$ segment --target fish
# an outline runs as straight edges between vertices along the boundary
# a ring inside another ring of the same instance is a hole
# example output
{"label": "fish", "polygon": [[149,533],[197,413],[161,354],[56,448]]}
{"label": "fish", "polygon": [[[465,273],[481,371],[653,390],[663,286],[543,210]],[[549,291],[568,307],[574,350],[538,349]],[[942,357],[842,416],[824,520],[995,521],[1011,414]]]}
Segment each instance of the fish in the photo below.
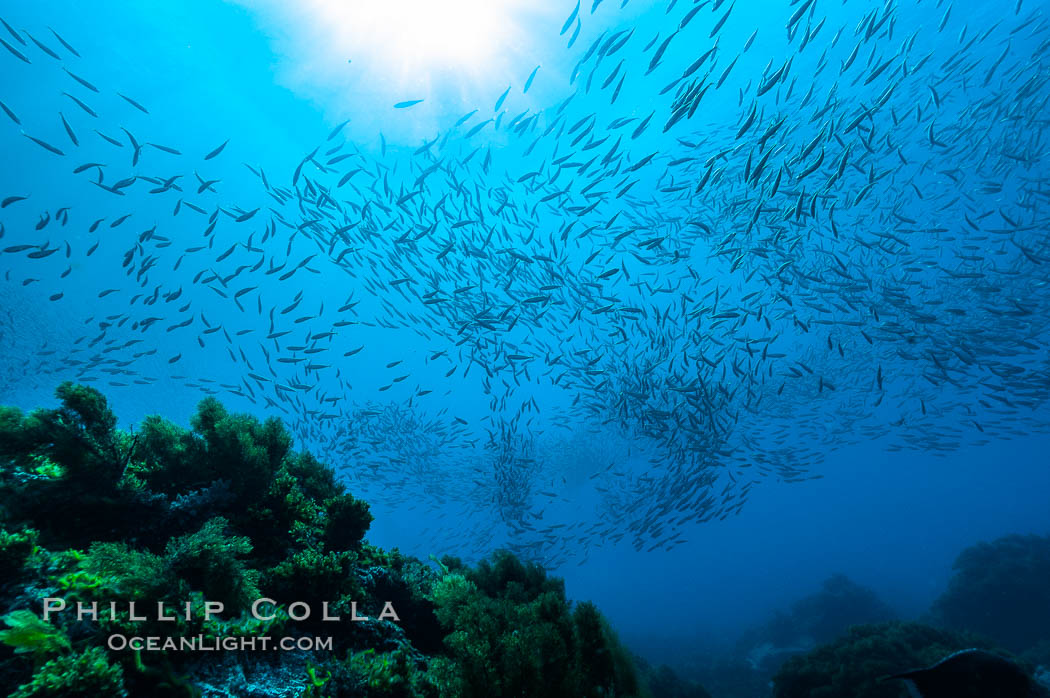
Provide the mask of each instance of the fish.
{"label": "fish", "polygon": [[4,20],[0,17],[0,21],[13,39],[18,43],[24,46],[26,45],[25,39],[12,27]]}
{"label": "fish", "polygon": [[61,60],[61,57],[44,44],[27,32],[25,32],[26,36],[43,52],[47,55],[56,60]]}
{"label": "fish", "polygon": [[152,147],[167,153],[174,155],[182,155],[181,151],[178,150],[169,146],[162,145],[153,143],[147,143],[143,145],[148,145]]}
{"label": "fish", "polygon": [[735,2],[730,4],[730,6],[718,21],[717,21],[709,34],[709,38],[713,38],[721,30],[728,19],[735,5]]}
{"label": "fish", "polygon": [[80,53],[52,28],[48,27],[49,30],[66,50],[79,59],[81,57]]}
{"label": "fish", "polygon": [[565,21],[562,27],[559,35],[564,35],[572,25],[578,18],[581,0],[578,1],[574,9]]}
{"label": "fish", "polygon": [[494,111],[498,112],[500,108],[509,94],[512,86],[508,86],[508,87],[497,100],[494,107]]}
{"label": "fish", "polygon": [[67,121],[64,116],[60,111],[59,116],[62,124],[70,140],[74,146],[79,147],[79,142],[72,128]]}
{"label": "fish", "polygon": [[86,113],[95,118],[98,118],[98,114],[86,104],[76,97],[68,93],[64,92],[62,94],[67,97],[71,100]]}
{"label": "fish", "polygon": [[572,48],[579,36],[582,28],[582,21],[577,18],[576,27],[573,32],[567,45],[567,48]]}
{"label": "fish", "polygon": [[32,141],[45,150],[59,156],[65,156],[64,152],[56,147],[42,140],[24,133],[23,134],[25,137]]}
{"label": "fish", "polygon": [[532,71],[529,75],[524,84],[523,90],[523,94],[527,93],[532,85],[535,78],[541,66],[537,65]]}
{"label": "fish", "polygon": [[96,93],[100,92],[98,88],[94,85],[88,81],[72,72],[63,66],[63,70],[72,78],[77,82],[91,91]]}
{"label": "fish", "polygon": [[21,125],[21,122],[17,116],[7,105],[0,101],[0,109],[17,125]]}
{"label": "fish", "polygon": [[138,110],[146,114],[149,114],[149,111],[143,106],[139,103],[133,99],[123,94],[118,92],[117,95],[134,107]]}
{"label": "fish", "polygon": [[27,64],[31,64],[31,61],[23,54],[15,48],[2,39],[0,39],[0,45],[2,45],[14,56],[23,62]]}
{"label": "fish", "polygon": [[401,109],[407,108],[421,103],[425,100],[421,99],[414,99],[416,100],[411,100],[399,102],[394,105],[394,108]]}
{"label": "fish", "polygon": [[218,156],[224,149],[229,142],[229,138],[221,144],[207,153],[203,158],[205,161],[210,160]]}

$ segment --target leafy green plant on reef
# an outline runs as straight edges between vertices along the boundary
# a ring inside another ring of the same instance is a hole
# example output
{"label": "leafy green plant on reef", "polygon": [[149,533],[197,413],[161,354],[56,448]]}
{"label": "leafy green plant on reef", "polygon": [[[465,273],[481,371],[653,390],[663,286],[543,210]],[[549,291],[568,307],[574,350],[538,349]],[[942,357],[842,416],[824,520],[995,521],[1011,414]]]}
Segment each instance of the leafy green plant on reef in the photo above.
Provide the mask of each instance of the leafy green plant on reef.
{"label": "leafy green plant on reef", "polygon": [[7,615],[4,620],[8,628],[0,631],[0,642],[14,648],[15,654],[32,654],[37,661],[70,650],[71,646],[68,638],[62,630],[28,610],[18,610]]}
{"label": "leafy green plant on reef", "polygon": [[64,477],[90,490],[113,486],[119,479],[127,462],[124,445],[115,430],[116,418],[101,393],[88,387],[67,382],[60,385],[56,391],[62,405],[56,409],[35,411],[25,418],[21,426],[24,443],[31,443],[33,447],[30,451],[34,456],[44,455],[53,463],[65,469]]}
{"label": "leafy green plant on reef", "polygon": [[548,577],[540,566],[524,562],[507,552],[500,552],[471,570],[448,566],[450,573],[434,586],[433,597],[439,622],[450,631],[445,640],[446,654],[431,660],[429,671],[433,684],[445,687],[443,694],[468,698],[507,695],[635,696],[644,694],[629,657],[591,604],[583,604],[573,611],[565,598],[563,581]]}
{"label": "leafy green plant on reef", "polygon": [[66,575],[59,580],[59,587],[75,590],[77,596],[95,597],[103,601],[108,595],[132,601],[143,600],[164,600],[170,596],[169,583],[163,559],[159,555],[135,549],[123,542],[100,542],[92,545],[82,560],[77,570]]}
{"label": "leafy green plant on reef", "polygon": [[84,547],[92,541],[114,539],[130,521],[141,521],[156,513],[157,502],[147,497],[123,477],[135,447],[135,437],[116,430],[116,419],[102,394],[91,388],[66,382],[55,390],[61,406],[53,409],[37,409],[27,415],[16,409],[3,408],[0,419],[0,500],[4,501],[5,517],[10,521],[31,525],[39,531],[42,543],[50,547]]}
{"label": "leafy green plant on reef", "polygon": [[356,554],[349,552],[322,552],[316,549],[307,549],[296,552],[267,571],[263,578],[263,583],[271,597],[280,602],[288,602],[297,600],[315,604],[327,601],[336,601],[346,595],[354,595],[360,588],[355,573]]}
{"label": "leafy green plant on reef", "polygon": [[37,550],[38,532],[34,529],[29,528],[12,532],[0,526],[0,587],[16,579],[31,555]]}
{"label": "leafy green plant on reef", "polygon": [[381,698],[412,698],[416,693],[413,689],[413,679],[418,680],[414,667],[404,652],[400,650],[387,653],[378,653],[373,649],[368,649],[361,652],[353,653],[348,660],[350,672],[360,678],[370,697]]}
{"label": "leafy green plant on reef", "polygon": [[12,694],[12,698],[118,698],[127,695],[124,680],[123,670],[119,664],[110,663],[103,648],[95,647],[82,652],[60,656],[45,663],[33,676],[30,682],[21,686]]}
{"label": "leafy green plant on reef", "polygon": [[387,652],[379,652],[372,647],[361,651],[349,651],[344,659],[333,657],[319,666],[307,662],[306,668],[309,680],[300,698],[350,698],[356,696],[368,696],[372,698],[439,698],[451,694],[441,691],[431,683],[429,675],[425,673],[421,657],[412,653],[405,645]]}
{"label": "leafy green plant on reef", "polygon": [[243,559],[252,552],[252,544],[247,537],[226,535],[227,521],[220,516],[204,523],[198,532],[172,539],[165,548],[164,561],[168,574],[182,581],[190,589],[202,592],[208,600],[223,602],[228,612],[236,613],[247,609],[251,602],[260,595],[257,585],[258,572],[247,567]]}
{"label": "leafy green plant on reef", "polygon": [[356,548],[360,543],[371,524],[372,518],[367,503],[346,494],[340,494],[325,500],[325,505],[327,516],[324,529],[324,541],[327,547],[334,550],[342,550]]}
{"label": "leafy green plant on reef", "polygon": [[30,456],[31,464],[27,469],[31,475],[41,478],[50,479],[62,478],[66,472],[62,466],[53,462],[50,458],[40,455]]}
{"label": "leafy green plant on reef", "polygon": [[257,585],[258,573],[245,565],[244,558],[251,553],[251,543],[246,537],[226,535],[226,521],[219,516],[206,522],[195,532],[170,539],[162,555],[135,549],[125,543],[95,543],[90,549],[82,564],[81,574],[93,575],[110,593],[115,592],[127,600],[169,601],[178,602],[187,599],[192,591],[201,592],[210,600],[223,602],[227,611],[235,614],[246,609],[259,594]]}
{"label": "leafy green plant on reef", "polygon": [[306,666],[306,670],[309,680],[309,682],[299,698],[328,698],[331,692],[325,690],[332,678],[332,674],[330,670],[322,670],[307,659]]}
{"label": "leafy green plant on reef", "polygon": [[193,532],[202,521],[219,516],[226,518],[233,533],[250,538],[260,568],[275,565],[296,548],[319,546],[335,551],[358,548],[372,520],[366,503],[351,496],[335,478],[333,471],[308,454],[291,451],[291,436],[277,418],[261,421],[249,415],[230,413],[213,397],[201,402],[188,430],[156,416],[146,418],[135,434],[121,432],[102,394],[88,387],[65,383],[55,392],[61,403],[57,409],[37,409],[27,415],[11,407],[0,412],[0,491],[10,522],[38,522],[42,540],[47,546],[87,548],[93,542],[117,541],[135,530],[139,545],[157,553],[170,536]]}

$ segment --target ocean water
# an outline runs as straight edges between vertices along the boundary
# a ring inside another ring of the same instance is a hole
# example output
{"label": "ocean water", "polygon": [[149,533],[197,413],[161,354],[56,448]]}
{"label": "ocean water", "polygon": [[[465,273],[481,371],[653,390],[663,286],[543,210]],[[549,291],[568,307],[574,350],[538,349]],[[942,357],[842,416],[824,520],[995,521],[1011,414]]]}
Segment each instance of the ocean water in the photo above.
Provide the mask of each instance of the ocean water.
{"label": "ocean water", "polygon": [[505,547],[564,576],[570,597],[595,600],[633,651],[699,677],[704,656],[748,650],[746,635],[839,572],[873,591],[901,618],[920,618],[945,588],[961,550],[1007,534],[1050,534],[1050,188],[1046,159],[1050,113],[1050,18],[1046,2],[756,0],[553,2],[281,2],[77,3],[0,3],[0,153],[0,398],[25,409],[54,403],[55,385],[73,379],[102,389],[126,428],[155,413],[185,424],[200,399],[214,394],[232,409],[285,420],[301,446],[333,466],[376,515],[369,540],[421,556],[455,554],[472,561]]}

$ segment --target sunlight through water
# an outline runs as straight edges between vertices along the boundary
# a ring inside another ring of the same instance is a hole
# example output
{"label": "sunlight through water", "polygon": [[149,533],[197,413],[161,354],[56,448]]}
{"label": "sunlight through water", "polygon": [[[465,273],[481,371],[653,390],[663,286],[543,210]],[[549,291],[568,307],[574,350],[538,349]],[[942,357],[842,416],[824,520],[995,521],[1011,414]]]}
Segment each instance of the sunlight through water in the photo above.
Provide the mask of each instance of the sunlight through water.
{"label": "sunlight through water", "polygon": [[317,22],[331,31],[335,49],[361,54],[365,53],[389,66],[404,78],[410,78],[419,73],[451,69],[463,71],[480,72],[491,68],[489,62],[500,52],[500,48],[519,39],[514,15],[521,9],[519,0],[382,0],[309,0],[303,4],[314,16]]}
{"label": "sunlight through water", "polygon": [[[389,141],[416,142],[437,128],[442,118],[463,111],[465,106],[492,101],[511,84],[520,85],[550,47],[534,38],[548,34],[560,10],[556,3],[530,3],[523,0],[389,0],[382,2],[351,0],[305,0],[294,6],[273,0],[236,0],[251,12],[274,44],[277,80],[297,94],[321,104],[332,123],[354,114],[351,130],[384,132]],[[423,103],[402,114],[388,114],[382,120],[371,109],[362,113],[361,104],[386,105],[422,99]]]}

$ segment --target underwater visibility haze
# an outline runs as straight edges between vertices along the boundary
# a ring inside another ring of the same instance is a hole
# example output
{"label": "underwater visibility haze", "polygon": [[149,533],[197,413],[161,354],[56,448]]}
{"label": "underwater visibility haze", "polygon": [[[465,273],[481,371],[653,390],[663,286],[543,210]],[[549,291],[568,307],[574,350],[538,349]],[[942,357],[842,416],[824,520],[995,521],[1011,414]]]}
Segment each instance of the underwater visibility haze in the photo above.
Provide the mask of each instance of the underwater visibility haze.
{"label": "underwater visibility haze", "polygon": [[[540,0],[185,0],[175,3],[0,2],[0,405],[0,556],[11,568],[0,585],[6,621],[0,684],[17,695],[81,695],[41,677],[90,675],[115,695],[152,695],[163,668],[165,690],[212,695],[406,695],[901,696],[906,682],[885,676],[990,662],[1025,691],[1050,674],[1050,177],[1050,3],[1038,0]],[[253,592],[381,595],[404,588],[403,629],[343,636],[338,661],[312,655],[272,665],[248,690],[182,657],[154,665],[16,615],[47,597],[149,599],[216,590],[216,578],[235,609]],[[499,646],[575,669],[551,684],[546,663],[520,681]],[[490,615],[507,631],[481,649],[467,642]],[[563,657],[538,640],[564,630]]]}

